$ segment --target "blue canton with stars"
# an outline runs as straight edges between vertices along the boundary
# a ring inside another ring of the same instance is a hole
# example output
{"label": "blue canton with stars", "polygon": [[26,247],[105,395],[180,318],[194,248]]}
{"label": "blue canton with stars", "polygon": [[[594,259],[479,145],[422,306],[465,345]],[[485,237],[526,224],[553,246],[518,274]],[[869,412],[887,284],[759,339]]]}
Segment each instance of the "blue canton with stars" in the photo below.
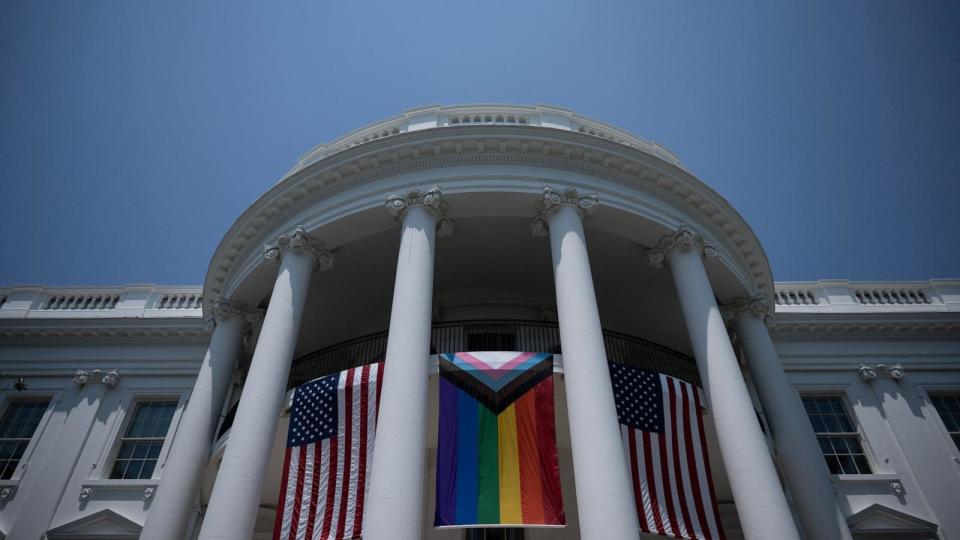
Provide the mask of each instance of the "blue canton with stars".
{"label": "blue canton with stars", "polygon": [[661,433],[665,432],[662,390],[659,373],[617,363],[610,363],[609,365],[619,423],[643,431]]}
{"label": "blue canton with stars", "polygon": [[338,435],[338,381],[340,374],[336,373],[304,384],[298,387],[295,392],[288,431],[287,447],[295,447],[312,443]]}

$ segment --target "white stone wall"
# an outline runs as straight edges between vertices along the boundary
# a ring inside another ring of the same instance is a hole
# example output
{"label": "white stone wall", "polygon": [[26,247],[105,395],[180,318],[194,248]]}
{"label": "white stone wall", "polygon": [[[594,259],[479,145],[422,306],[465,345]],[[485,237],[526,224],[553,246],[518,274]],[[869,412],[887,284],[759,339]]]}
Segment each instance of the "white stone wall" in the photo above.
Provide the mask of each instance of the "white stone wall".
{"label": "white stone wall", "polygon": [[[31,286],[0,290],[0,388],[12,384],[13,376],[24,376],[30,388],[21,393],[9,388],[0,395],[0,410],[19,396],[47,396],[52,400],[13,479],[0,482],[0,529],[7,538],[41,538],[47,530],[99,533],[130,531],[133,536],[150,509],[150,489],[156,487],[169,446],[169,437],[152,480],[106,480],[115,445],[136,399],[161,396],[177,399],[181,405],[169,431],[173,435],[205,350],[208,334],[200,317],[199,288],[164,289],[151,286],[89,290],[54,290]],[[960,456],[928,398],[931,392],[960,392],[960,287],[954,280],[903,284],[862,284],[843,282],[790,283],[777,288],[785,299],[776,308],[775,342],[790,383],[802,393],[842,395],[860,431],[874,474],[832,477],[843,510],[850,516],[878,504],[912,517],[937,524],[942,538],[960,537],[960,516],[955,509],[960,496]],[[569,447],[560,445],[565,498],[569,523],[577,523]],[[860,367],[902,365],[904,375],[897,379],[882,374],[871,380],[861,378]],[[575,526],[562,531],[537,531],[528,538],[576,538]],[[117,370],[120,381],[112,387],[102,382],[104,372]],[[424,524],[430,538],[458,537],[454,532],[436,532]],[[82,387],[73,380],[77,369],[91,374]],[[427,474],[425,494],[432,495],[432,476]],[[726,523],[735,528],[734,515]]]}
{"label": "white stone wall", "polygon": [[[848,515],[857,513],[876,503],[939,524],[943,538],[960,537],[960,516],[955,510],[960,497],[960,455],[929,400],[928,393],[950,391],[960,394],[960,342],[953,340],[900,340],[878,339],[838,340],[825,338],[817,341],[779,342],[777,348],[791,384],[803,394],[821,394],[842,396],[861,435],[874,475],[834,475],[833,480],[842,507]],[[883,375],[865,382],[858,373],[861,366],[879,366],[902,365],[904,375],[898,380]]]}
{"label": "white stone wall", "polygon": [[[13,478],[0,482],[0,489],[12,488],[9,497],[0,503],[0,529],[11,538],[41,538],[43,533],[108,508],[137,524],[142,524],[150,504],[151,490],[156,487],[172,437],[168,436],[152,480],[108,480],[115,448],[137,399],[160,398],[177,400],[179,405],[168,434],[174,434],[181,410],[186,406],[196,373],[205,348],[203,343],[181,344],[96,344],[66,343],[52,346],[0,346],[0,369],[4,374],[3,385],[10,384],[9,373],[25,376],[29,388],[22,392],[7,390],[0,397],[0,410],[10,400],[26,397],[50,397],[50,404]],[[104,384],[100,372],[116,370],[120,377],[115,387]],[[88,381],[81,386],[73,380],[76,370],[90,372]]]}

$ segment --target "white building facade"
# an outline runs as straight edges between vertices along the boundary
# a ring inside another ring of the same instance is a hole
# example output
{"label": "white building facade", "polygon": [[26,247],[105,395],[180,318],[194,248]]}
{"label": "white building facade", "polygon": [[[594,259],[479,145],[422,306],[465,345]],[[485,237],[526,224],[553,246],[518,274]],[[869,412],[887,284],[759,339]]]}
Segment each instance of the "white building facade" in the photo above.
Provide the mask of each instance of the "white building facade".
{"label": "white building facade", "polygon": [[[363,530],[367,539],[469,538],[596,539],[641,538],[627,459],[623,455],[607,361],[629,363],[664,372],[703,387],[712,476],[726,537],[751,539],[960,539],[960,280],[872,283],[839,281],[775,282],[762,247],[747,223],[723,198],[691,174],[670,151],[608,125],[553,106],[476,105],[421,108],[364,128],[308,152],[287,175],[241,214],[214,252],[203,287],[120,286],[99,288],[14,286],[0,293],[0,539],[86,538],[207,539],[272,538],[292,388],[313,378],[372,362],[386,362]],[[462,350],[532,350],[555,353],[558,462],[568,525],[563,528],[468,532],[432,528],[437,438],[437,354]]]}

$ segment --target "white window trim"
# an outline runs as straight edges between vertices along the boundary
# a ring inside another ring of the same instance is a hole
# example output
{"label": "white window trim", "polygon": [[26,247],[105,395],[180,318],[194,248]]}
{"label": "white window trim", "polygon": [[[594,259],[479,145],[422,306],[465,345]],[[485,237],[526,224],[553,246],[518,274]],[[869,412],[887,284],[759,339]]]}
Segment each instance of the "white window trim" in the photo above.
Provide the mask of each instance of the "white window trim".
{"label": "white window trim", "polygon": [[918,396],[922,403],[922,407],[925,413],[929,412],[929,416],[933,418],[937,426],[940,435],[954,457],[955,462],[960,463],[960,450],[951,436],[938,411],[931,401],[930,394],[947,394],[960,396],[960,387],[953,383],[949,383],[940,385],[934,384],[915,385],[918,390]]}
{"label": "white window trim", "polygon": [[[125,390],[121,402],[123,406],[113,420],[109,434],[97,460],[97,467],[91,473],[87,480],[100,480],[119,483],[136,482],[159,480],[167,460],[171,445],[186,406],[189,390],[182,388],[166,388],[132,387]],[[109,477],[124,435],[132,419],[136,404],[144,401],[177,401],[177,406],[165,436],[164,443],[157,461],[157,465],[149,479],[114,479]]]}
{"label": "white window trim", "polygon": [[[843,477],[847,479],[868,478],[881,474],[889,474],[886,468],[880,466],[879,460],[876,459],[876,455],[867,438],[864,430],[849,395],[850,385],[796,385],[795,387],[801,398],[808,397],[839,397],[843,402],[848,418],[854,426],[871,471],[869,474],[853,474],[831,475],[831,477]],[[810,422],[809,414],[806,421]]]}
{"label": "white window trim", "polygon": [[53,413],[62,398],[63,392],[62,388],[47,388],[31,388],[13,395],[4,394],[0,395],[0,417],[5,414],[10,403],[25,400],[47,399],[48,403],[46,408],[11,478],[2,482],[8,483],[13,482],[18,483],[29,467],[30,461],[38,446],[38,442],[43,435],[51,419]]}

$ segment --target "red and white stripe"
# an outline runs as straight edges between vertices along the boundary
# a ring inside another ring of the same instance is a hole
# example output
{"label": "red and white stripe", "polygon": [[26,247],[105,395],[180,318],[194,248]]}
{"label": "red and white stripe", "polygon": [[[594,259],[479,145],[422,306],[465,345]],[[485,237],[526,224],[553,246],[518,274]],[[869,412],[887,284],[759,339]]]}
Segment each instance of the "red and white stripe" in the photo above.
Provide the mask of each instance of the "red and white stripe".
{"label": "red and white stripe", "polygon": [[724,540],[724,533],[719,521],[701,415],[701,401],[696,387],[683,381],[661,374],[660,381],[662,389],[665,433],[648,432],[621,425],[622,440],[630,467],[641,531],[672,537],[703,540]]}
{"label": "red and white stripe", "polygon": [[340,540],[360,537],[364,504],[369,484],[369,467],[371,463],[381,382],[382,362],[341,371],[338,381],[338,436],[316,442],[286,449],[280,505],[274,531],[274,540]]}

